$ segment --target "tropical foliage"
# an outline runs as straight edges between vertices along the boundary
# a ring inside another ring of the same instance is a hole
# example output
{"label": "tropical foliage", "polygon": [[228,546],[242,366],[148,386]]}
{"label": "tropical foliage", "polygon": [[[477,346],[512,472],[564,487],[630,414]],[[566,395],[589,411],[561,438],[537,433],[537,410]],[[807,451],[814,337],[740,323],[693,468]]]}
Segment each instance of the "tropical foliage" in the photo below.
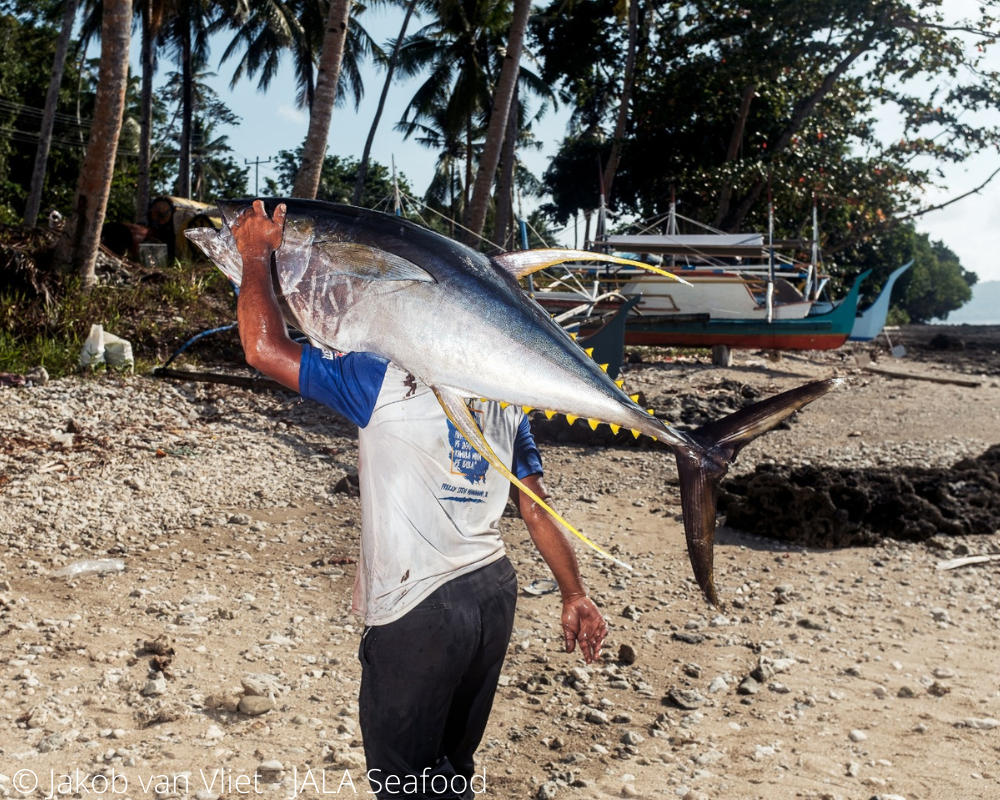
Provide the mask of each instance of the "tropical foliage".
{"label": "tropical foliage", "polygon": [[[602,191],[618,222],[660,217],[674,200],[684,216],[723,230],[763,229],[772,196],[778,237],[808,239],[815,202],[828,267],[846,276],[867,265],[883,272],[898,255],[912,251],[920,265],[901,285],[911,319],[941,316],[961,303],[974,279],[942,243],[932,243],[912,227],[926,207],[927,191],[942,188],[942,167],[1000,147],[1000,80],[985,61],[997,47],[999,0],[977,0],[967,21],[946,0],[749,0],[736,4],[723,0],[552,0],[538,9],[514,0],[391,0],[407,18],[395,41],[379,46],[362,25],[366,5],[339,0],[139,0],[129,4],[142,45],[141,83],[129,82],[120,142],[109,177],[108,210],[116,218],[142,219],[149,194],[172,192],[204,198],[246,190],[244,175],[228,146],[229,128],[240,123],[207,88],[215,68],[233,83],[250,78],[265,92],[284,62],[295,72],[298,102],[310,115],[310,132],[300,147],[280,153],[278,189],[299,194],[374,203],[386,195],[387,168],[366,163],[390,79],[418,79],[400,120],[386,121],[427,147],[438,164],[434,179],[422,192],[432,208],[481,232],[493,225],[492,239],[503,247],[510,240],[512,197],[541,190],[549,223],[564,225],[582,215],[591,234]],[[64,7],[60,0],[0,0],[0,219],[15,222],[25,211],[39,123]],[[110,123],[94,119],[98,89],[87,48],[104,47],[96,35],[113,0],[80,0],[82,21],[68,47],[40,207],[70,214],[90,125]],[[337,154],[333,106],[359,102],[365,61],[389,72],[362,162]],[[534,143],[533,124],[559,101],[572,107],[571,127],[539,186],[518,157]],[[165,59],[177,73],[155,97],[152,77]]]}

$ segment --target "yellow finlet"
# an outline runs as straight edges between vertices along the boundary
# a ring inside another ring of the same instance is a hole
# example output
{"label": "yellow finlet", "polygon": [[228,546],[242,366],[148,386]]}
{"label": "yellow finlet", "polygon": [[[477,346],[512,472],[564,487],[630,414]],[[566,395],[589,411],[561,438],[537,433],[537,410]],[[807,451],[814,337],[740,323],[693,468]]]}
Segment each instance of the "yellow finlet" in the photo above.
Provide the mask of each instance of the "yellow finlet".
{"label": "yellow finlet", "polygon": [[524,414],[528,414],[535,409],[532,407],[526,405],[521,407]]}
{"label": "yellow finlet", "polygon": [[639,399],[640,395],[638,394],[633,394],[635,395],[630,395],[630,399],[634,402],[637,403]]}
{"label": "yellow finlet", "polygon": [[570,414],[566,414],[566,419],[568,423],[568,424],[572,425],[579,417]]}
{"label": "yellow finlet", "polygon": [[546,418],[550,420],[558,413],[552,410],[547,410],[543,413],[545,413]]}
{"label": "yellow finlet", "polygon": [[620,379],[615,381],[615,385],[620,389],[623,389],[624,383],[624,379]]}
{"label": "yellow finlet", "polygon": [[501,409],[505,409],[509,407],[510,403],[504,401],[500,401],[499,404],[501,408]]}
{"label": "yellow finlet", "polygon": [[590,348],[585,349],[585,352],[588,357],[592,357],[594,350],[593,346]]}
{"label": "yellow finlet", "polygon": [[641,434],[641,432],[640,431],[635,429],[631,429],[632,435],[633,433],[634,438],[638,439]]}
{"label": "yellow finlet", "polygon": [[594,419],[588,419],[588,423],[592,430],[596,430],[601,421]]}
{"label": "yellow finlet", "polygon": [[570,338],[574,341],[576,341],[578,337],[578,334],[572,332],[568,334]]}
{"label": "yellow finlet", "polygon": [[609,425],[613,433],[613,434],[617,435],[620,430],[621,426],[611,423],[609,423]]}
{"label": "yellow finlet", "polygon": [[650,408],[648,409],[646,409],[648,415],[653,416],[655,416],[655,412],[654,409]]}
{"label": "yellow finlet", "polygon": [[606,373],[607,373],[610,364],[606,363],[605,364],[601,364],[599,365],[602,370]]}

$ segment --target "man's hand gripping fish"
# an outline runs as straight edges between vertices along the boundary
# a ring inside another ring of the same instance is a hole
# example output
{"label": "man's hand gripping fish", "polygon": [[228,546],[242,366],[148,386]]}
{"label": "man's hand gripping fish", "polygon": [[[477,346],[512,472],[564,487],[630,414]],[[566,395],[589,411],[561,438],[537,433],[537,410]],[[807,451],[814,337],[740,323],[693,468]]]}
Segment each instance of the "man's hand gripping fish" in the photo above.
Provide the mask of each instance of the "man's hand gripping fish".
{"label": "man's hand gripping fish", "polygon": [[[745,445],[838,384],[838,379],[815,382],[778,395],[688,433],[673,430],[638,406],[517,283],[519,278],[556,263],[585,260],[627,264],[669,275],[655,267],[598,253],[570,250],[517,251],[490,257],[401,218],[359,208],[299,199],[268,199],[263,202],[271,215],[280,203],[286,206],[284,238],[273,264],[275,289],[289,322],[315,341],[342,352],[365,351],[390,360],[432,388],[450,420],[480,454],[496,469],[575,534],[604,555],[613,558],[570,525],[524,486],[494,454],[465,403],[468,398],[482,398],[587,420],[646,435],[663,442],[674,452],[679,472],[685,532],[693,571],[709,603],[720,605],[713,580],[713,546],[716,518],[716,490],[730,463]],[[242,263],[229,227],[250,200],[220,203],[225,223],[221,231],[204,228],[185,232],[235,284],[241,281]]]}

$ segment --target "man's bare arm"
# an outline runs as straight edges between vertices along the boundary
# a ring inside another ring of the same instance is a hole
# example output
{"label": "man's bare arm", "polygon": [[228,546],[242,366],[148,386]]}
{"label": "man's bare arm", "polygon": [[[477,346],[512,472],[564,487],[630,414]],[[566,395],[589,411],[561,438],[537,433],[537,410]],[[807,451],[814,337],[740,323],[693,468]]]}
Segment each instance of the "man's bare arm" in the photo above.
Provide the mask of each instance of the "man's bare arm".
{"label": "man's bare arm", "polygon": [[243,274],[237,309],[240,337],[248,364],[294,391],[299,391],[299,370],[302,348],[289,337],[272,284],[270,263],[273,252],[281,246],[286,209],[283,203],[275,209],[273,221],[266,213],[262,201],[256,199],[251,208],[240,214],[230,227],[243,261]]}
{"label": "man's bare arm", "polygon": [[[518,506],[533,541],[552,572],[559,586],[563,601],[562,622],[566,652],[572,652],[578,642],[585,662],[590,663],[599,657],[608,629],[605,621],[597,607],[589,598],[581,578],[579,568],[572,545],[562,530],[549,514],[523,492],[518,492]],[[540,474],[521,479],[523,483],[539,497],[548,502],[549,495]]]}

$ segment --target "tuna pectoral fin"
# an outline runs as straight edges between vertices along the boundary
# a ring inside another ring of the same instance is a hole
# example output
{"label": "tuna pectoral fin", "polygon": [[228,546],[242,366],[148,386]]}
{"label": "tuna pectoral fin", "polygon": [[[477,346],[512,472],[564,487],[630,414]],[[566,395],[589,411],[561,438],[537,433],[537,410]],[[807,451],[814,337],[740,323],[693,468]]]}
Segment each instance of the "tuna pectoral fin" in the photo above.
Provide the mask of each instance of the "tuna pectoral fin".
{"label": "tuna pectoral fin", "polygon": [[716,496],[719,484],[740,450],[755,438],[770,430],[797,410],[830,391],[841,383],[842,379],[831,379],[808,384],[772,397],[698,429],[690,436],[699,447],[678,449],[676,457],[679,472],[683,517],[689,556],[696,578],[706,597],[714,605],[719,606],[713,575],[713,550],[716,514]]}
{"label": "tuna pectoral fin", "polygon": [[454,392],[436,387],[432,387],[441,405],[449,419],[456,428],[490,465],[517,487],[572,533],[603,556],[626,568],[632,570],[631,566],[612,556],[581,533],[518,479],[494,452],[473,417],[463,397]]}

